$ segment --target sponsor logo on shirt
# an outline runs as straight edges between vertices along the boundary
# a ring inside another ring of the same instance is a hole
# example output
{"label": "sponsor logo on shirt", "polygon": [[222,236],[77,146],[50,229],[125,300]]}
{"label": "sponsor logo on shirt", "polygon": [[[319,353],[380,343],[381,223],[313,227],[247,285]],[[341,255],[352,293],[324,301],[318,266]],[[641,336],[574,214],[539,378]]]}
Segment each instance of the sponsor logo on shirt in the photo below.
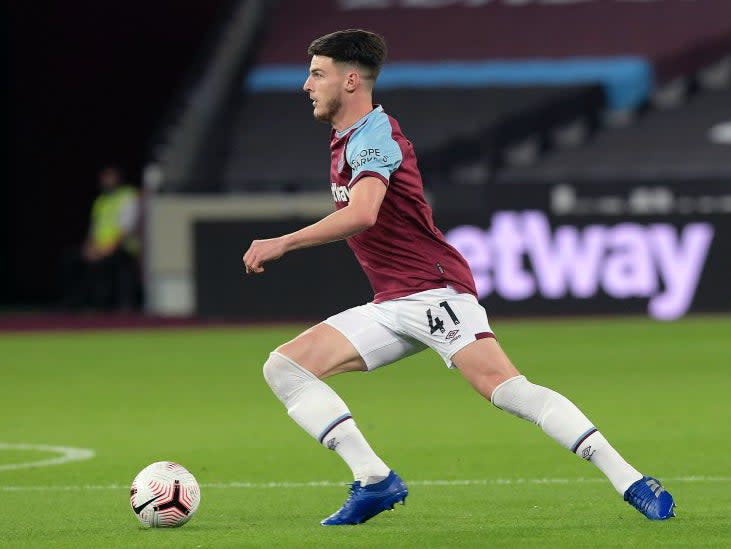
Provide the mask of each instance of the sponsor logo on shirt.
{"label": "sponsor logo on shirt", "polygon": [[339,186],[335,183],[331,183],[331,190],[333,198],[336,203],[341,202],[349,202],[350,194],[350,190],[345,186]]}
{"label": "sponsor logo on shirt", "polygon": [[386,161],[386,157],[382,157],[380,149],[376,148],[368,148],[362,150],[356,154],[351,162],[352,169],[357,169],[362,166],[370,162],[377,160],[381,160]]}

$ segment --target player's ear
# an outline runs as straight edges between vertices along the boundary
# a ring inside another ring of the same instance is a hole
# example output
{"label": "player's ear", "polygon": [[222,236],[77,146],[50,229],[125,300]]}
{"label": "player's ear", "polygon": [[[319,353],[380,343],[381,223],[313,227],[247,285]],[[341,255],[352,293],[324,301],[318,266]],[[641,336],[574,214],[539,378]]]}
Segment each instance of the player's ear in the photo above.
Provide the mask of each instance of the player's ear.
{"label": "player's ear", "polygon": [[361,76],[355,69],[350,70],[346,73],[345,88],[346,91],[351,93],[355,91],[361,84]]}

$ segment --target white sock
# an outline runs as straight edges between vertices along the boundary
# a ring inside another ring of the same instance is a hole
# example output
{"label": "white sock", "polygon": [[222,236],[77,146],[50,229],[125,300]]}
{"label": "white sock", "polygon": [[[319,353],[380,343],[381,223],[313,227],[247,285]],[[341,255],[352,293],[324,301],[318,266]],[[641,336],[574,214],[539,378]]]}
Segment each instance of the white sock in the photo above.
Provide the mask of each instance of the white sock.
{"label": "white sock", "polygon": [[516,376],[500,384],[493,392],[491,399],[494,405],[510,413],[539,425],[544,432],[563,446],[585,459],[595,464],[607,477],[619,493],[623,494],[633,482],[642,478],[641,474],[625,461],[578,408],[572,402],[553,390],[531,383],[523,376]]}
{"label": "white sock", "polygon": [[286,407],[290,416],[306,431],[326,447],[336,451],[351,469],[355,480],[359,481],[364,485],[378,481],[386,477],[391,470],[374,452],[357,427],[346,405],[334,390],[311,373],[281,353],[272,352],[263,367],[265,379],[275,394]]}
{"label": "white sock", "polygon": [[373,451],[351,417],[350,420],[342,422],[330,430],[322,443],[327,447],[336,451],[351,469],[355,480],[359,480],[363,486],[382,480],[389,475],[390,469]]}
{"label": "white sock", "polygon": [[613,448],[599,431],[595,430],[576,446],[575,454],[591,462],[604,473],[618,492],[622,495],[632,483],[644,477],[643,475],[626,462],[618,452]]}

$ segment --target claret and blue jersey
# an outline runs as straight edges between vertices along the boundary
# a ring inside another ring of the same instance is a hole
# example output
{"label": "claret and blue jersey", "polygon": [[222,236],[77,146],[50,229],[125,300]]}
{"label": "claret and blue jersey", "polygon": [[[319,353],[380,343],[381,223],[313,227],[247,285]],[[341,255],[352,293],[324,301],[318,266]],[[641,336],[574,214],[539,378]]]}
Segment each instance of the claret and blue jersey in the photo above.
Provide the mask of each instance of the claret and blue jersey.
{"label": "claret and blue jersey", "polygon": [[[339,173],[350,173],[350,178],[348,184],[349,188],[361,178],[367,175],[375,176],[380,179],[387,185],[391,176],[400,166],[404,158],[398,138],[402,138],[413,156],[413,149],[410,142],[406,141],[395,120],[385,113],[383,109],[379,104],[368,114],[351,127],[340,132],[333,130],[333,144],[344,142],[345,147],[340,147],[341,153],[336,166]],[[398,132],[394,136],[394,124]],[[347,172],[345,168],[346,162],[348,166]]]}
{"label": "claret and blue jersey", "polygon": [[331,134],[331,163],[330,176],[333,198],[338,209],[348,206],[351,188],[366,177],[374,177],[388,187],[375,226],[346,240],[358,259],[374,290],[374,301],[379,302],[408,295],[422,291],[450,286],[461,292],[476,294],[473,277],[465,259],[450,245],[433,223],[431,209],[424,198],[422,181],[412,143],[404,136],[398,123],[378,105],[351,127]]}

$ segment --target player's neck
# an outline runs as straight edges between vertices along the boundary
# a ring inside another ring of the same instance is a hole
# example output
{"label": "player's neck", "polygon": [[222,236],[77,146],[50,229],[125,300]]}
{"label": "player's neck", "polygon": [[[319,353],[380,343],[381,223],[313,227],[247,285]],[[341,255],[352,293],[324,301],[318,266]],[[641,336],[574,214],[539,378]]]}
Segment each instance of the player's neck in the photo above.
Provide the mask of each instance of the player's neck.
{"label": "player's neck", "polygon": [[337,131],[345,130],[353,125],[373,110],[373,106],[371,98],[369,97],[350,106],[346,109],[342,109],[342,111],[337,118],[333,119],[332,124],[333,128]]}

